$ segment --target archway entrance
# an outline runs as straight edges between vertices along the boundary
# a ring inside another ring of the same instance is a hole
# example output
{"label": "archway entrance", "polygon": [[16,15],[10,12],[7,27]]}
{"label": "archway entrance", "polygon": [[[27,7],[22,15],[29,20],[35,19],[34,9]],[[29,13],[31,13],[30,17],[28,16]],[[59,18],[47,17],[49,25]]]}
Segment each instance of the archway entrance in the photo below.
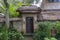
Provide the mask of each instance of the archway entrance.
{"label": "archway entrance", "polygon": [[39,7],[33,5],[29,6],[25,6],[18,8],[17,12],[21,13],[22,17],[22,30],[24,34],[26,34],[30,35],[30,33],[36,32],[34,31],[38,29],[38,24],[37,26],[38,21],[37,23],[38,17],[36,17],[40,14],[41,10]]}

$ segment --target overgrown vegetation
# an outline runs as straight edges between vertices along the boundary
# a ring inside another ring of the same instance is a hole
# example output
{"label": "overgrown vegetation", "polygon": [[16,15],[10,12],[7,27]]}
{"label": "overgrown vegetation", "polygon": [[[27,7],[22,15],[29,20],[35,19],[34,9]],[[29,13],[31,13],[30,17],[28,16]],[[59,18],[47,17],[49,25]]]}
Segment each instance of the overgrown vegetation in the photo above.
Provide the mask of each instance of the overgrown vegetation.
{"label": "overgrown vegetation", "polygon": [[[22,2],[21,2],[18,0],[7,0],[8,2],[8,12],[11,18],[12,17],[19,17],[21,15],[17,12],[16,11],[18,8],[24,6],[22,5],[27,5],[27,6],[31,4],[27,4],[26,2],[26,4]],[[5,15],[6,11],[6,7],[4,3],[4,0],[0,0],[0,12],[4,13]]]}
{"label": "overgrown vegetation", "polygon": [[14,27],[10,25],[10,26],[11,27],[7,28],[4,22],[1,28],[0,26],[0,40],[23,40],[23,38],[24,38],[22,34],[15,29],[14,28]]}
{"label": "overgrown vegetation", "polygon": [[[10,17],[18,17],[19,15],[18,11],[17,13],[16,11],[18,7],[22,6],[23,3],[22,2],[20,6],[19,4],[18,6],[19,2],[18,0],[16,1],[17,0],[11,1],[13,0],[8,0],[8,12],[10,15]],[[0,4],[1,2],[1,4],[0,8],[2,13],[4,13],[5,14],[6,12],[6,8],[4,2],[4,0],[1,0]]]}
{"label": "overgrown vegetation", "polygon": [[[58,21],[54,22],[41,22],[39,23],[39,27],[38,31],[35,32],[34,39],[37,40],[45,40],[43,39],[48,40],[60,40],[60,22]],[[55,37],[51,37],[51,31],[52,27],[55,27],[56,31],[57,29],[56,36]]]}

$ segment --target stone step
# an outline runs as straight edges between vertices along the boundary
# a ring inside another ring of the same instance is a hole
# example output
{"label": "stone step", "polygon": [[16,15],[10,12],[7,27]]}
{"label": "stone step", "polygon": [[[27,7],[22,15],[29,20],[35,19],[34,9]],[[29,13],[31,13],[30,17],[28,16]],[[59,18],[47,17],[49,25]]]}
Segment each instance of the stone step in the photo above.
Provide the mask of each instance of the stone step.
{"label": "stone step", "polygon": [[24,38],[24,40],[33,40],[33,36],[27,35],[25,35]]}
{"label": "stone step", "polygon": [[24,40],[33,40],[33,38],[31,37],[24,37]]}

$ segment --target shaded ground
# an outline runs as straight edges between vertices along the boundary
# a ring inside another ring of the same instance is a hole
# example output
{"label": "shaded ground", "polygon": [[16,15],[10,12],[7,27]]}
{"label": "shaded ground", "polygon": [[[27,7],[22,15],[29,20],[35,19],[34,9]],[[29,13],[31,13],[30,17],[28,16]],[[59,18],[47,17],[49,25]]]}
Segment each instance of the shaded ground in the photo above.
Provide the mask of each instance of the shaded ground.
{"label": "shaded ground", "polygon": [[24,38],[24,40],[33,40],[33,36],[29,36],[25,35]]}

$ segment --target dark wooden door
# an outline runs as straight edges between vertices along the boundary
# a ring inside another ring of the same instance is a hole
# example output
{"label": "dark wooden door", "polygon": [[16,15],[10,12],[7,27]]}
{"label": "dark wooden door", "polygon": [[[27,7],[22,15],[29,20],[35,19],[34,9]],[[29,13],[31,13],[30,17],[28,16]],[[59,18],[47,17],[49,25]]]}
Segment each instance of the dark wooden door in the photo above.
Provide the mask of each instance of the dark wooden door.
{"label": "dark wooden door", "polygon": [[26,33],[33,33],[34,29],[33,24],[33,17],[26,17]]}

